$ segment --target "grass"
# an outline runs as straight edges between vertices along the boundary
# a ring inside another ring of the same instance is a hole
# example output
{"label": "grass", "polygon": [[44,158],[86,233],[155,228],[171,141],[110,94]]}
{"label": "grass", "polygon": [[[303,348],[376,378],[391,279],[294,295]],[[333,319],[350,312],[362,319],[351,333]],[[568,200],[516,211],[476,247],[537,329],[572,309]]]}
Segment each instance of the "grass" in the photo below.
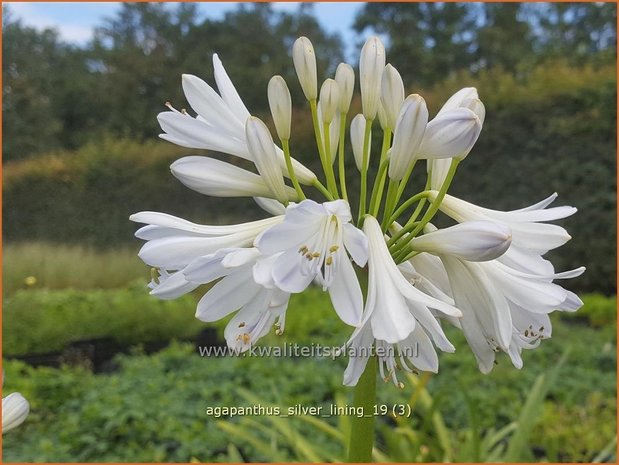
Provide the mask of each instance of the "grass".
{"label": "grass", "polygon": [[34,242],[19,244],[5,244],[3,248],[3,288],[4,296],[9,296],[21,289],[105,289],[120,288],[137,279],[148,280],[149,270],[137,257],[138,246],[102,251],[77,245],[63,245]]}

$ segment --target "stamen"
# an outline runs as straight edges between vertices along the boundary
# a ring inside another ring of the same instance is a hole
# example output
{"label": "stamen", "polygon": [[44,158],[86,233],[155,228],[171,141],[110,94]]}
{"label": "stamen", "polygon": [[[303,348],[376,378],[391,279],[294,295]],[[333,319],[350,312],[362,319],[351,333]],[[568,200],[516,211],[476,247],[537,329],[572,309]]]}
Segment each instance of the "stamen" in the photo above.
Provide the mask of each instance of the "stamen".
{"label": "stamen", "polygon": [[339,246],[338,245],[334,245],[329,248],[329,252],[332,253],[336,252],[339,248]]}
{"label": "stamen", "polygon": [[326,258],[325,263],[328,266],[332,265],[333,261],[333,258],[330,256]]}
{"label": "stamen", "polygon": [[246,323],[245,322],[241,322],[238,326],[240,328],[241,328],[245,327]]}

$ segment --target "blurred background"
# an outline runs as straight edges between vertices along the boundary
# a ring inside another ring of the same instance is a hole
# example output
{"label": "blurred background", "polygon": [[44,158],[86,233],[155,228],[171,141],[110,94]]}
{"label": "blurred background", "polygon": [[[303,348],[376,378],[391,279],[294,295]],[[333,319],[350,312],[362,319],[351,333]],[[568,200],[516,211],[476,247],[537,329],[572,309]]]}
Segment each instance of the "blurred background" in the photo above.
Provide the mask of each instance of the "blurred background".
{"label": "blurred background", "polygon": [[[435,377],[411,376],[402,392],[389,385],[379,386],[379,403],[412,402],[416,407],[410,420],[380,418],[377,459],[397,461],[570,461],[614,460],[616,419],[616,3],[199,3],[19,3],[4,3],[2,20],[3,292],[3,360],[6,373],[5,393],[18,390],[30,400],[32,412],[24,425],[3,437],[4,461],[322,461],[342,459],[346,417],[315,421],[305,418],[210,418],[204,413],[208,405],[324,405],[350,402],[350,392],[340,386],[345,360],[199,358],[194,344],[222,345],[224,323],[206,326],[193,318],[197,294],[166,303],[147,296],[148,270],[136,256],[139,247],[128,215],[141,210],[162,211],[197,222],[218,223],[245,221],[261,216],[251,201],[208,198],[187,190],[168,173],[171,161],[193,152],[159,140],[156,116],[169,100],[178,109],[187,106],[181,90],[180,74],[193,73],[213,84],[211,56],[217,52],[251,112],[269,121],[266,85],[272,74],[283,75],[294,97],[292,155],[319,171],[309,114],[289,55],[294,39],[303,34],[311,39],[317,52],[319,80],[330,76],[343,59],[356,67],[360,48],[368,34],[378,34],[386,42],[387,58],[401,73],[408,93],[423,94],[433,115],[452,92],[466,86],[476,86],[488,112],[480,140],[459,170],[451,193],[494,210],[522,208],[558,191],[558,204],[578,206],[578,214],[562,222],[574,239],[550,256],[559,271],[585,265],[588,272],[566,285],[584,296],[585,307],[574,315],[553,315],[554,337],[525,357],[525,368],[518,372],[504,356],[491,375],[479,375],[473,358],[457,333],[449,333],[459,352],[441,355],[441,373]],[[265,344],[288,342],[340,345],[350,332],[338,322],[321,291],[293,296],[285,336],[268,336]],[[351,116],[360,110],[360,100],[354,100]]]}

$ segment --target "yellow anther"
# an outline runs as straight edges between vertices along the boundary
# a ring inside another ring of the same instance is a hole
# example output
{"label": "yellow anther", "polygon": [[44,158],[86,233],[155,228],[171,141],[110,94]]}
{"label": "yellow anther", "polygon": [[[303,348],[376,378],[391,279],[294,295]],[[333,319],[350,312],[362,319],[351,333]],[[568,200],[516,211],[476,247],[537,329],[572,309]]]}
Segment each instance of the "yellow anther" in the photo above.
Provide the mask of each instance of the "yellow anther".
{"label": "yellow anther", "polygon": [[308,252],[308,253],[305,254],[305,256],[310,262],[313,258],[312,254]]}
{"label": "yellow anther", "polygon": [[283,332],[280,328],[276,328],[275,333],[277,336],[281,336],[283,333]]}
{"label": "yellow anther", "polygon": [[405,386],[404,383],[400,382],[398,382],[398,388],[400,389],[404,389]]}
{"label": "yellow anther", "polygon": [[329,266],[332,265],[333,261],[332,257],[330,256],[326,258],[325,263],[325,264]]}
{"label": "yellow anther", "polygon": [[329,252],[332,253],[336,252],[339,248],[339,246],[338,245],[334,245],[330,247]]}
{"label": "yellow anther", "polygon": [[240,328],[241,328],[245,327],[246,323],[245,322],[241,322],[238,326]]}
{"label": "yellow anther", "polygon": [[151,278],[155,284],[159,284],[159,269],[154,267],[152,268],[151,269]]}
{"label": "yellow anther", "polygon": [[241,336],[244,344],[249,344],[251,338],[249,333],[243,333]]}
{"label": "yellow anther", "polygon": [[301,247],[300,247],[298,251],[300,253],[304,254],[308,251],[308,247],[305,245]]}
{"label": "yellow anther", "polygon": [[316,258],[320,257],[320,253],[319,252],[316,252],[312,253],[312,255],[315,259]]}

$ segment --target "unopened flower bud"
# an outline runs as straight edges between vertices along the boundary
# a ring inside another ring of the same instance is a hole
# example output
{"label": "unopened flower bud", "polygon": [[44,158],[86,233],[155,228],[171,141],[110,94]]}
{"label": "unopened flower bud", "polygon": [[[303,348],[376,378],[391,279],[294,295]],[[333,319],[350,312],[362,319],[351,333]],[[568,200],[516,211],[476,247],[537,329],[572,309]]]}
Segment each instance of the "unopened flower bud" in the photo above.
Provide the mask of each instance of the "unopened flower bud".
{"label": "unopened flower bud", "polygon": [[482,103],[480,99],[476,98],[474,99],[470,99],[464,100],[461,104],[461,108],[467,108],[474,112],[480,121],[480,125],[484,123],[486,113],[484,104]]}
{"label": "unopened flower bud", "polygon": [[419,149],[420,158],[454,158],[462,160],[466,157],[479,137],[482,125],[476,114],[468,108],[457,108],[436,116],[433,120],[428,123],[421,146]]}
{"label": "unopened flower bud", "polygon": [[385,113],[384,106],[383,108],[382,102],[379,102],[378,112],[378,117],[381,128],[384,131],[388,130],[387,117]]}
{"label": "unopened flower bud", "polygon": [[388,129],[394,130],[400,110],[405,97],[404,85],[401,77],[398,71],[389,63],[384,69],[381,82],[381,96],[382,108],[386,119],[385,123]]}
{"label": "unopened flower bud", "polygon": [[285,81],[281,76],[277,75],[272,77],[268,85],[268,97],[269,105],[278,136],[282,140],[290,140],[292,107],[291,96]]}
{"label": "unopened flower bud", "polygon": [[303,36],[296,40],[293,46],[293,63],[302,89],[308,101],[317,99],[317,82],[316,59],[314,49],[310,40]]}
{"label": "unopened flower bud", "polygon": [[366,42],[362,48],[359,65],[360,73],[360,86],[361,90],[363,114],[369,120],[375,119],[378,109],[380,99],[382,74],[385,66],[385,50],[381,40],[375,36],[371,36]]}
{"label": "unopened flower bud", "polygon": [[388,173],[391,180],[401,180],[405,175],[408,169],[415,159],[419,148],[422,142],[428,119],[428,110],[424,99],[416,94],[408,96],[401,106],[394,132],[394,136]]}
{"label": "unopened flower bud", "polygon": [[344,63],[340,63],[336,69],[335,80],[338,84],[340,93],[339,107],[338,109],[340,113],[347,113],[349,109],[354,89],[355,76],[353,68],[348,64]]}
{"label": "unopened flower bud", "polygon": [[438,112],[437,116],[443,113],[457,108],[462,107],[462,103],[466,100],[474,99],[478,99],[479,97],[476,87],[467,87],[460,90],[455,93],[449,98]]}
{"label": "unopened flower bud", "polygon": [[413,239],[410,243],[414,250],[426,252],[438,255],[451,255],[463,260],[479,262],[493,260],[504,254],[511,245],[512,235],[510,228],[506,225],[489,221],[470,221],[443,229],[437,229],[430,223],[426,228],[426,234]]}
{"label": "unopened flower bud", "polygon": [[340,92],[339,87],[336,81],[332,79],[326,79],[321,87],[319,105],[320,105],[322,118],[323,123],[331,123],[338,109],[340,101]]}
{"label": "unopened flower bud", "polygon": [[[358,170],[361,171],[363,164],[363,154],[366,120],[362,114],[357,114],[351,122],[350,129],[351,144],[356,165]],[[369,165],[369,153],[368,158],[365,168],[367,169]],[[371,144],[371,134],[369,143]]]}
{"label": "unopened flower bud", "polygon": [[19,393],[12,393],[2,399],[2,434],[20,425],[25,420],[29,413],[30,409],[28,401]]}
{"label": "unopened flower bud", "polygon": [[260,175],[273,194],[276,199],[283,203],[287,203],[288,197],[280,165],[276,153],[272,137],[266,125],[258,118],[251,116],[246,120],[245,131],[248,148],[253,160]]}

